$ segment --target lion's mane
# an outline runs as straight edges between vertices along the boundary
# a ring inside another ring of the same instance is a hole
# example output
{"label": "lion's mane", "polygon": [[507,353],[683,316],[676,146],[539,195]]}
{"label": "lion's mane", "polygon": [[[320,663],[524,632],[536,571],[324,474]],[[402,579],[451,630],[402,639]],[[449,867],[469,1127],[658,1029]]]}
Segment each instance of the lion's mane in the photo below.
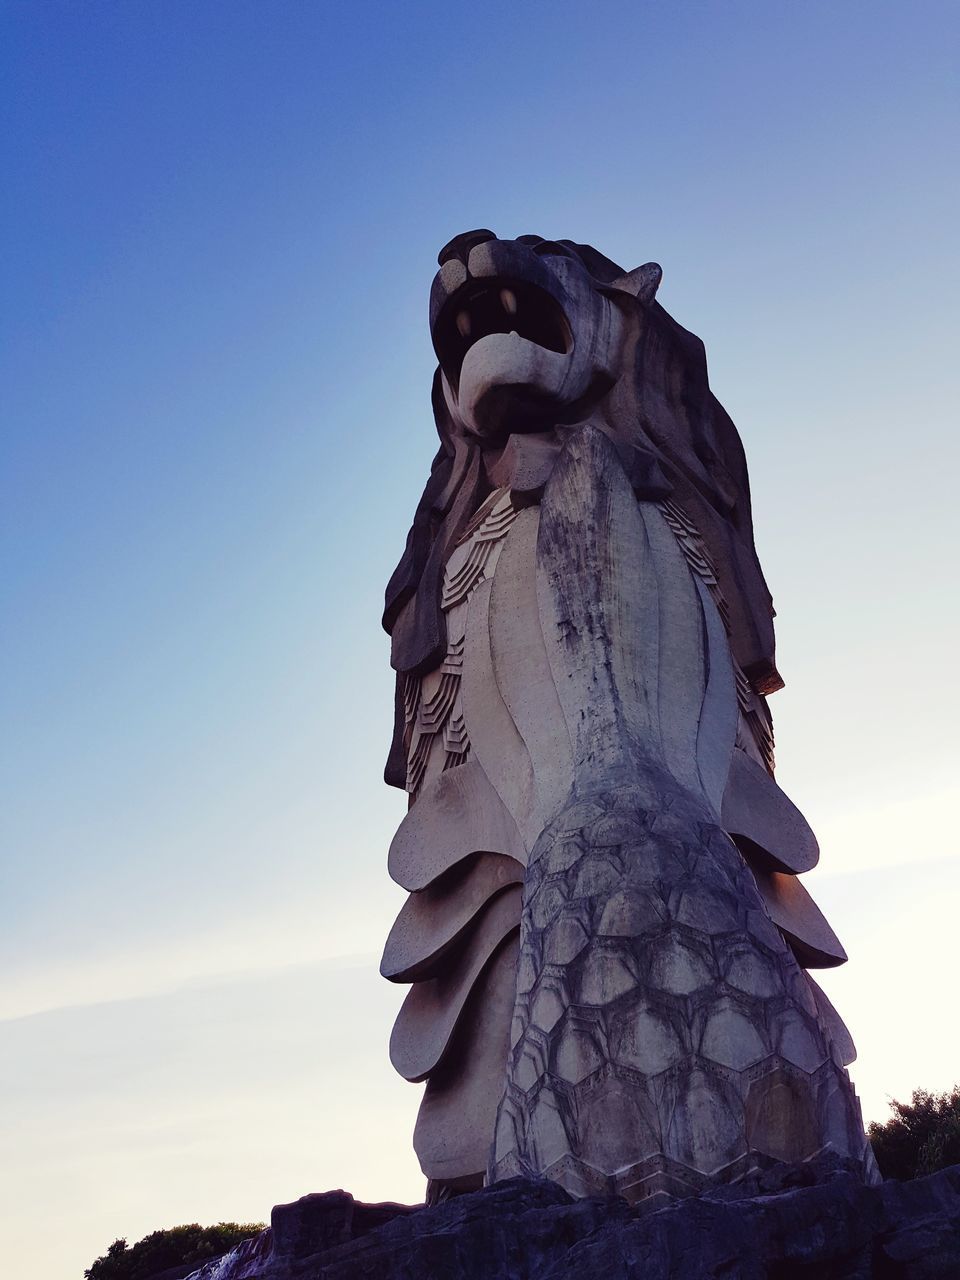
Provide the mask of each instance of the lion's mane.
{"label": "lion's mane", "polygon": [[[602,291],[615,292],[621,305],[633,308],[636,325],[624,355],[633,359],[632,377],[622,378],[612,392],[607,416],[613,420],[615,440],[641,497],[657,497],[667,490],[695,524],[706,544],[726,604],[732,652],[757,691],[765,694],[783,686],[776,668],[772,601],[754,547],[749,484],[744,452],[737,429],[709,387],[705,350],[700,339],[677,323],[656,300],[643,304],[615,287],[624,270],[591,247],[566,240],[560,242],[576,253]],[[420,676],[433,669],[446,653],[445,625],[440,600],[444,564],[477,507],[493,486],[485,473],[481,445],[458,432],[444,401],[439,368],[434,377],[432,401],[440,445],[408,535],[405,550],[386,588],[383,626],[392,639],[391,663],[397,673],[396,727],[384,777],[390,785],[405,786],[406,764],[403,742],[402,682],[406,675]],[[520,237],[530,243],[539,237]]]}

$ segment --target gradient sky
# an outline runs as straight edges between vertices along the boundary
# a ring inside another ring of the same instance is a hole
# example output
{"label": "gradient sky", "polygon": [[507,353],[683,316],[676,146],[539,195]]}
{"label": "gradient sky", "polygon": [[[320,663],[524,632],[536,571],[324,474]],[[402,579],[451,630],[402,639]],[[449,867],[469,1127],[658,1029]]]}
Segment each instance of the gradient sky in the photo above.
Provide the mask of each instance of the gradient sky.
{"label": "gradient sky", "polygon": [[2,283],[2,929],[0,933],[0,1207],[7,1269],[40,1280],[74,1280],[112,1240],[184,1221],[266,1218],[273,1203],[342,1184],[364,1198],[419,1199],[423,1188],[409,1142],[419,1092],[391,1073],[385,1047],[400,993],[376,976],[380,946],[403,895],[387,878],[384,856],[405,799],[379,780],[391,730],[392,684],[378,610],[434,451],[426,300],[439,246],[467,227],[586,240],[628,268],[653,258],[665,267],[659,300],[706,343],[713,387],[738,424],[751,466],[758,547],[779,611],[778,777],[820,834],[822,866],[807,880],[852,958],[823,981],[860,1045],[854,1074],[867,1118],[886,1118],[886,1098],[960,1078],[955,996],[958,872],[957,523],[957,4],[773,2],[395,4],[220,0],[10,0],[0,12]]}

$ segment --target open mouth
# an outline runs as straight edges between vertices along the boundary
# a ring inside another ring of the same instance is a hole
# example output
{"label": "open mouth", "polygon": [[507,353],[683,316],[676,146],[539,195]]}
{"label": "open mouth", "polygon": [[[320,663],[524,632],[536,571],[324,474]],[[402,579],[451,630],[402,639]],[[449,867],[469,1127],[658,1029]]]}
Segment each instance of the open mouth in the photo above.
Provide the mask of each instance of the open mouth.
{"label": "open mouth", "polygon": [[481,338],[498,333],[515,333],[520,337],[557,353],[568,354],[572,345],[572,338],[562,308],[548,292],[533,284],[498,277],[467,282],[447,303],[436,322],[433,335],[436,352],[449,381],[456,389],[466,352]]}

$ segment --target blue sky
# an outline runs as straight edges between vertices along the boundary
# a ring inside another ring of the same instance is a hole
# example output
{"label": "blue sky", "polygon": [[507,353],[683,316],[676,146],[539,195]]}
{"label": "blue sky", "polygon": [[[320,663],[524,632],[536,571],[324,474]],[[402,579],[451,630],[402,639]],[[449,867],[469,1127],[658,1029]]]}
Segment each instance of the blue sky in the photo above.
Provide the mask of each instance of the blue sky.
{"label": "blue sky", "polygon": [[393,696],[378,608],[434,450],[426,298],[440,244],[474,226],[588,241],[628,268],[653,258],[664,266],[661,302],[706,342],[713,386],[741,429],[751,467],[758,546],[776,601],[784,691],[774,699],[781,778],[822,837],[814,890],[852,956],[828,985],[862,1048],[855,1074],[869,1116],[884,1116],[886,1094],[953,1083],[960,1045],[937,1016],[956,866],[956,585],[957,7],[944,3],[406,4],[32,3],[4,6],[0,52],[3,113],[2,438],[3,716],[0,1092],[16,1175],[0,1201],[14,1216],[36,1280],[78,1274],[112,1240],[183,1220],[264,1217],[274,1201],[343,1183],[363,1195],[416,1199],[421,1187],[408,1143],[418,1092],[392,1077],[384,1052],[397,993],[375,977],[379,949],[400,895],[387,879],[384,854],[404,799],[381,784]]}

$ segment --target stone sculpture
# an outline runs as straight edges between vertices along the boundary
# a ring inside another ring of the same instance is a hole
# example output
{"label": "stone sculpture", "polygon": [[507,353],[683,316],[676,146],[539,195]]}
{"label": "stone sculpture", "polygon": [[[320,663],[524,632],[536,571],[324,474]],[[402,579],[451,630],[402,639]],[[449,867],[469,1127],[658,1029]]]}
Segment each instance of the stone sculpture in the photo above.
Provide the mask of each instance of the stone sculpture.
{"label": "stone sculpture", "polygon": [[442,250],[430,300],[430,329],[439,361],[432,396],[440,446],[399,564],[387,588],[385,619],[397,676],[396,725],[385,779],[409,792],[410,808],[389,849],[389,873],[410,893],[385,945],[383,975],[411,986],[391,1037],[391,1060],[404,1078],[427,1082],[413,1139],[433,1201],[514,1175],[546,1176],[576,1195],[617,1193],[631,1200],[687,1193],[828,1150],[857,1161],[867,1182],[877,1176],[846,1067],[855,1057],[850,1035],[808,970],[843,963],[845,952],[798,878],[817,863],[819,847],[807,823],[774,780],[773,732],[766,697],[783,686],[775,664],[772,602],[754,549],[747,470],[737,430],[709,389],[704,350],[654,299],[662,272],[652,262],[627,273],[589,246],[531,236],[502,241],[486,230],[459,235]]}

